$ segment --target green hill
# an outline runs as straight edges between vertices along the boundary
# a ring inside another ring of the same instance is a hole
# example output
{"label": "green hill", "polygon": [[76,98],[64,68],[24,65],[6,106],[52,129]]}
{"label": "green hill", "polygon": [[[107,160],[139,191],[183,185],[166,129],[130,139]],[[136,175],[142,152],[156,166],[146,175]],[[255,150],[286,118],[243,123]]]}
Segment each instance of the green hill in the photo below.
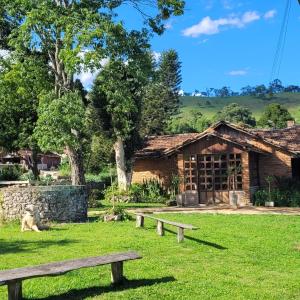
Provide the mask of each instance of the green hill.
{"label": "green hill", "polygon": [[190,111],[195,110],[199,111],[208,118],[211,118],[214,114],[220,110],[225,106],[231,103],[236,103],[242,106],[249,108],[252,112],[256,119],[260,119],[259,118],[265,106],[271,103],[278,103],[286,107],[290,112],[296,121],[300,123],[300,93],[284,93],[275,95],[271,98],[264,99],[253,96],[242,96],[222,98],[214,97],[209,98],[203,97],[199,97],[185,96],[181,97],[181,113],[180,117],[184,119],[188,119],[190,115]]}

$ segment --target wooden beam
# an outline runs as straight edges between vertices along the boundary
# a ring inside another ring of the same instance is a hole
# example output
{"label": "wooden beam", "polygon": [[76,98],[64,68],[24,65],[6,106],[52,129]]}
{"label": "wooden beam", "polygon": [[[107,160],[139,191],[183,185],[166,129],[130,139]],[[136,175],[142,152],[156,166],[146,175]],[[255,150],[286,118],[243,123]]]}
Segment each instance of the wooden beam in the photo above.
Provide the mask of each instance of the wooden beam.
{"label": "wooden beam", "polygon": [[121,262],[115,262],[111,264],[111,280],[114,285],[118,284],[122,282],[124,278],[123,277],[123,261],[119,261]]}
{"label": "wooden beam", "polygon": [[8,284],[8,300],[21,300],[22,298],[22,281],[10,281]]}
{"label": "wooden beam", "polygon": [[136,227],[144,227],[144,216],[140,215],[137,215],[136,218]]}
{"label": "wooden beam", "polygon": [[178,231],[177,236],[178,243],[181,243],[184,239],[184,228],[180,227],[178,227]]}
{"label": "wooden beam", "polygon": [[158,220],[157,223],[157,231],[158,235],[163,236],[164,234],[164,223],[162,221]]}

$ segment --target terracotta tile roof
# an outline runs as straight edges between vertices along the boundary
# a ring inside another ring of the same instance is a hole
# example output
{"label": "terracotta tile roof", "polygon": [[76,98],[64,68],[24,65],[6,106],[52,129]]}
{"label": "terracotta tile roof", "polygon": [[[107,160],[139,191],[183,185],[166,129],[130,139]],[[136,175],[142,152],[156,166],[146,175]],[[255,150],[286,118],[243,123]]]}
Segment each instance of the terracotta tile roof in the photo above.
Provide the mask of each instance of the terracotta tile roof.
{"label": "terracotta tile roof", "polygon": [[184,143],[185,143],[196,138],[200,135],[202,134],[198,133],[187,133],[185,134],[164,135],[162,136],[150,136],[145,139],[144,144],[142,149],[136,152],[136,157],[143,156],[159,156],[167,152],[171,149],[175,147],[178,147]]}
{"label": "terracotta tile roof", "polygon": [[263,138],[265,140],[277,146],[289,151],[294,152],[300,153],[300,125],[295,125],[295,126],[288,128],[281,129],[265,130],[253,130],[252,132]]}
{"label": "terracotta tile roof", "polygon": [[[240,127],[224,122],[219,122],[201,133],[193,133],[157,136],[150,136],[145,140],[143,148],[136,152],[136,157],[158,157],[162,155],[166,155],[172,153],[177,149],[202,138],[203,137],[210,135],[216,136],[230,142],[236,143],[250,150],[258,152],[264,152],[252,145],[251,140],[258,138],[268,143],[287,151],[294,153],[300,153],[300,125],[298,125],[288,128],[277,130],[252,130]],[[216,130],[219,125],[224,124],[237,130],[241,131],[244,135],[233,135],[221,133]]]}

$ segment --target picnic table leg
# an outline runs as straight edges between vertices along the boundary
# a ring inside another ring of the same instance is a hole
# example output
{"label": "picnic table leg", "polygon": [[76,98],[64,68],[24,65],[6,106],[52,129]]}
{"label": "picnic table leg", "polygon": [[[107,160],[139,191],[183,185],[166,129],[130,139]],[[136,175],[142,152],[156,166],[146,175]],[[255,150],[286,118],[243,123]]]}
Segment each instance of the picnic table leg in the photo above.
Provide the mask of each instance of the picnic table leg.
{"label": "picnic table leg", "polygon": [[144,227],[144,217],[142,216],[137,215],[136,220],[136,227]]}
{"label": "picnic table leg", "polygon": [[157,233],[161,236],[165,235],[164,234],[164,223],[160,221],[157,221]]}
{"label": "picnic table leg", "polygon": [[123,262],[121,261],[122,262],[117,262],[111,263],[111,278],[112,284],[118,284],[122,282],[123,280]]}
{"label": "picnic table leg", "polygon": [[12,281],[8,283],[8,300],[21,300],[22,298],[22,281]]}
{"label": "picnic table leg", "polygon": [[178,232],[177,237],[178,243],[182,242],[184,239],[184,228],[178,227]]}

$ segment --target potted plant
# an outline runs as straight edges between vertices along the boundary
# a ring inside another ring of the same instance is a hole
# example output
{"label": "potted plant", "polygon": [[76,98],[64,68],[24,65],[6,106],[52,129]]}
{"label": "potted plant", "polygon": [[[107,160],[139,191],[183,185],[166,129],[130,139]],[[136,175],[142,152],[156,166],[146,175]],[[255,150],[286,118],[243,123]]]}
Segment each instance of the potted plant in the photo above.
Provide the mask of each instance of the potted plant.
{"label": "potted plant", "polygon": [[268,199],[269,200],[265,201],[265,207],[274,207],[275,205],[274,206],[274,201],[272,201],[271,186],[274,180],[273,176],[268,176],[267,175],[266,180],[268,184]]}

